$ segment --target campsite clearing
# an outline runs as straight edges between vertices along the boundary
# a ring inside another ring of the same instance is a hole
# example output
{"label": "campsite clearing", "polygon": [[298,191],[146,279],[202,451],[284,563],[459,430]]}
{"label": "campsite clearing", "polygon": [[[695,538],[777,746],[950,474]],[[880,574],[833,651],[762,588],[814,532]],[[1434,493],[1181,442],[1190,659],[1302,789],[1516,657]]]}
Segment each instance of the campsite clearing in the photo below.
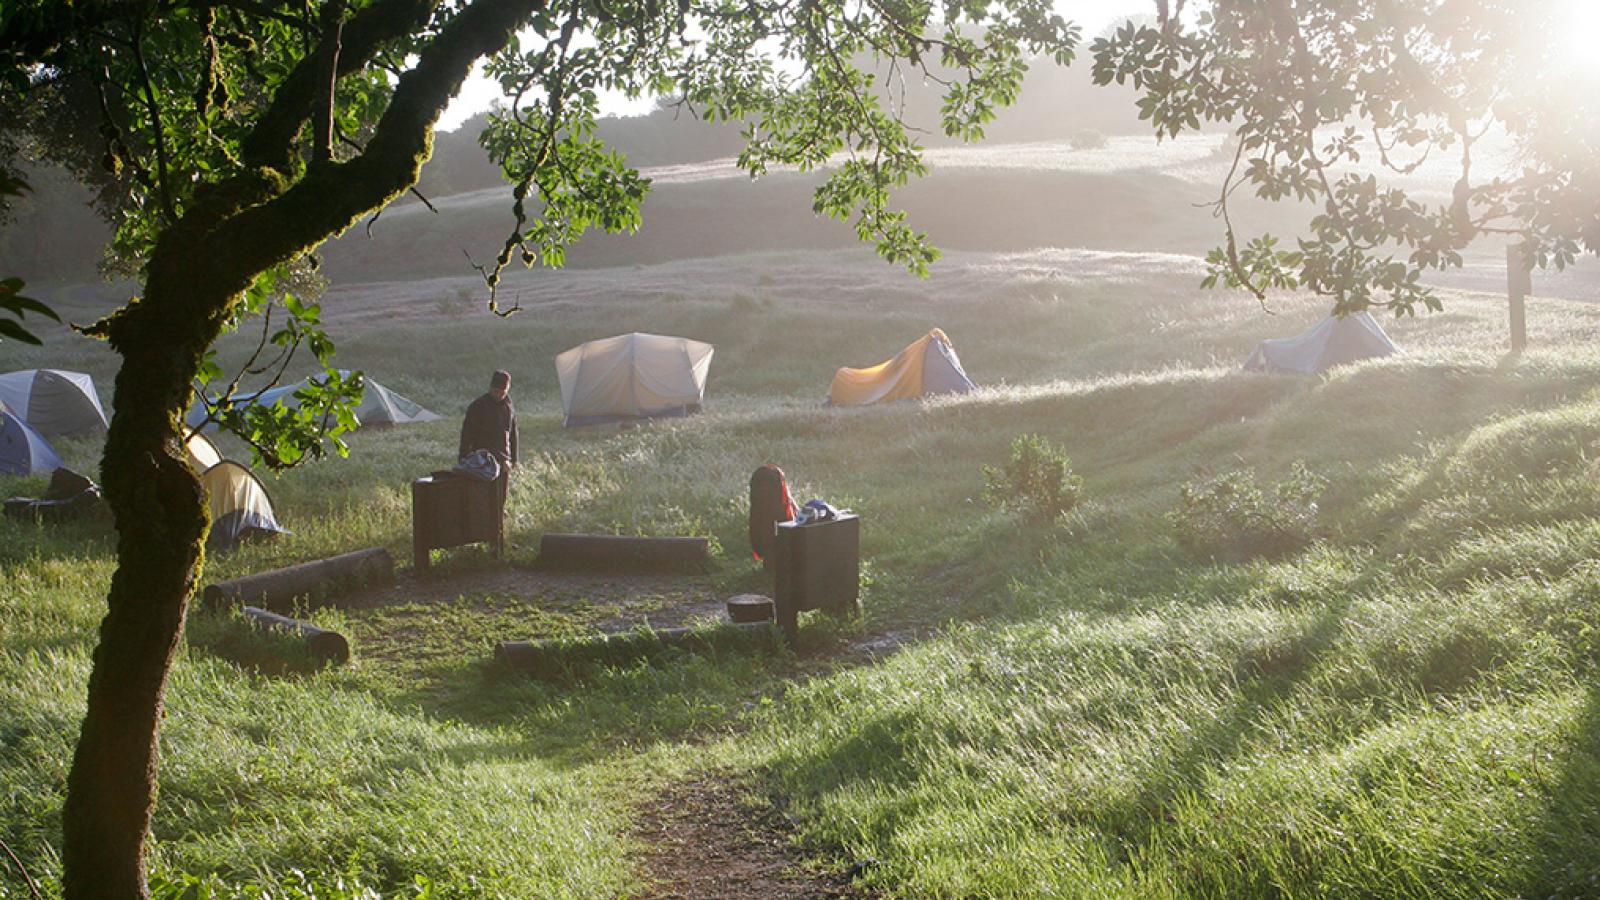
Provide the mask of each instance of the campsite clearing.
{"label": "campsite clearing", "polygon": [[[1600,493],[1593,462],[1600,439],[1600,305],[1548,299],[1530,306],[1530,353],[1506,360],[1502,298],[1448,291],[1443,314],[1383,325],[1406,352],[1316,377],[1243,373],[1238,366],[1257,342],[1314,322],[1324,308],[1284,297],[1270,318],[1250,301],[1198,290],[1195,260],[1151,253],[957,254],[926,284],[862,255],[770,254],[633,269],[519,275],[525,314],[503,322],[438,312],[429,288],[341,287],[324,300],[345,366],[370,370],[447,420],[350,435],[352,456],[265,478],[289,536],[207,559],[206,579],[227,578],[373,545],[409,559],[408,480],[454,458],[456,415],[493,366],[512,370],[526,456],[511,493],[505,568],[470,550],[451,555],[425,593],[310,616],[353,638],[349,667],[279,673],[240,664],[216,647],[232,620],[196,611],[170,692],[153,860],[158,873],[217,872],[235,882],[277,883],[297,867],[400,893],[420,875],[449,897],[642,895],[651,879],[640,799],[679,794],[718,770],[748,773],[751,795],[781,808],[826,871],[866,860],[854,884],[896,895],[1026,897],[1317,894],[1463,897],[1585,895],[1600,852],[1600,696],[1595,692]],[[627,617],[720,611],[720,598],[767,588],[745,549],[744,499],[751,469],[781,463],[799,500],[820,497],[863,513],[863,623],[807,619],[793,655],[693,654],[591,672],[572,685],[501,676],[483,666],[489,642],[519,627],[528,638],[600,627],[612,616],[595,598],[622,598]],[[93,520],[43,527],[0,520],[0,830],[37,876],[53,876],[61,793],[111,562],[110,526]],[[553,356],[587,339],[634,330],[691,336],[717,346],[704,414],[626,428],[564,429]],[[1240,468],[1278,480],[1300,459],[1326,479],[1309,550],[1228,564],[1180,549],[1168,518],[1184,482]],[[544,531],[711,536],[714,571],[672,587],[517,587]],[[820,406],[835,368],[880,358],[936,325],[952,336],[977,392],[859,409]],[[1081,505],[1050,527],[1029,527],[980,503],[983,475],[1023,432],[1063,446],[1084,483]],[[19,363],[109,375],[110,357],[95,343],[13,351]],[[97,442],[73,437],[56,443],[68,465],[92,474]],[[5,493],[37,493],[39,477],[0,481]],[[417,323],[427,323],[429,353],[416,352]],[[886,654],[877,635],[912,636]]]}

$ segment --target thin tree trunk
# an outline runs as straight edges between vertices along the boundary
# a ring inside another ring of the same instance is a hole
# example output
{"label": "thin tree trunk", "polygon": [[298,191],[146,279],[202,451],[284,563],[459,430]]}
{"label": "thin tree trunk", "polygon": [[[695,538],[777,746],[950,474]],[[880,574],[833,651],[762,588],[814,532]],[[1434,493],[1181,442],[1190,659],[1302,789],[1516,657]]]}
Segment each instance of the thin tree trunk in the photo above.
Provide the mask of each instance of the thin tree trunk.
{"label": "thin tree trunk", "polygon": [[158,740],[166,677],[181,637],[186,608],[197,578],[209,518],[204,490],[182,457],[176,435],[202,351],[215,337],[228,297],[163,296],[164,285],[175,281],[152,276],[145,299],[129,308],[113,326],[110,340],[124,360],[116,381],[114,412],[100,472],[119,532],[117,561],[88,688],[87,708],[69,779],[63,822],[64,891],[68,900],[118,900],[147,897],[144,849],[156,797]]}

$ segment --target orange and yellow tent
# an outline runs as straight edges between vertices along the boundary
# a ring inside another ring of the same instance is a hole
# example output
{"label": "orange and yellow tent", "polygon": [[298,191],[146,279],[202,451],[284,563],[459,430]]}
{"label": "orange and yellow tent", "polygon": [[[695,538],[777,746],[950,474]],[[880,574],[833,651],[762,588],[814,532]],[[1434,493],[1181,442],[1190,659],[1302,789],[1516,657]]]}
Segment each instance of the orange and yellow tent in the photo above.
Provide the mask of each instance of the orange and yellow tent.
{"label": "orange and yellow tent", "polygon": [[975,389],[975,385],[965,373],[949,339],[942,330],[935,328],[890,359],[877,365],[864,368],[842,367],[836,371],[830,390],[829,401],[832,405],[849,406],[888,402],[941,393],[964,393]]}

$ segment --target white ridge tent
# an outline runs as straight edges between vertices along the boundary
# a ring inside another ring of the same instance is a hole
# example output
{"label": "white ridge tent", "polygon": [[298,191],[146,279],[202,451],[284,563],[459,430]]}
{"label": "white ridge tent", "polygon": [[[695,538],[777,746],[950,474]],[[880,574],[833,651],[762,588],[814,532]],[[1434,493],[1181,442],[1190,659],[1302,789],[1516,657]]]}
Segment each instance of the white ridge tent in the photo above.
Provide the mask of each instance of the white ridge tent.
{"label": "white ridge tent", "polygon": [[1315,374],[1336,366],[1368,358],[1386,356],[1399,352],[1397,347],[1373,318],[1366,311],[1342,317],[1328,316],[1310,329],[1296,336],[1261,341],[1242,367],[1250,371],[1273,371]]}
{"label": "white ridge tent", "polygon": [[83,373],[49,369],[33,369],[0,374],[0,403],[45,437],[106,432],[108,423],[90,375]]}
{"label": "white ridge tent", "polygon": [[[385,426],[435,421],[441,417],[411,400],[391,390],[368,377],[365,381],[362,401],[354,410],[361,427]],[[300,403],[294,394],[307,385],[308,379],[293,384],[235,397],[234,405],[258,404],[270,407],[281,400],[286,408],[296,408]],[[205,419],[206,413],[203,404],[196,403],[187,416],[188,424],[192,427]],[[215,423],[209,423],[204,430],[212,430],[217,427]],[[341,371],[341,375],[348,376],[348,371]]]}
{"label": "white ridge tent", "polygon": [[714,346],[687,338],[640,333],[632,333],[587,342],[557,355],[556,362],[566,426],[608,423],[648,417],[684,415],[700,411]]}

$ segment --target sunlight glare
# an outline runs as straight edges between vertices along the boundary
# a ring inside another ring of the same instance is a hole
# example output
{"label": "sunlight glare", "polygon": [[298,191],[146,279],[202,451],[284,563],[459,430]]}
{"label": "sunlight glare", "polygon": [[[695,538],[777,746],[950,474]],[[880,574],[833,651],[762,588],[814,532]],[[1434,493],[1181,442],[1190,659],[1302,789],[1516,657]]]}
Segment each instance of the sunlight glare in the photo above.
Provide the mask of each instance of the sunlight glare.
{"label": "sunlight glare", "polygon": [[1559,32],[1557,51],[1561,60],[1569,70],[1591,76],[1600,76],[1600,53],[1596,52],[1600,45],[1600,0],[1559,0],[1557,22],[1563,22]]}

